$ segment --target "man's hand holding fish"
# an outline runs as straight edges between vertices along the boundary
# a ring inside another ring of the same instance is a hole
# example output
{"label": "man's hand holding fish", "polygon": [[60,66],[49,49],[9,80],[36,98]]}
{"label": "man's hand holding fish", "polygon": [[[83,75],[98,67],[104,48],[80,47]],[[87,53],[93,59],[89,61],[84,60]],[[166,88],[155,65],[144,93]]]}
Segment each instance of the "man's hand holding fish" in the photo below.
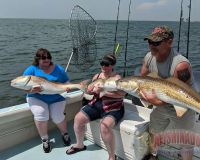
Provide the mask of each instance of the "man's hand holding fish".
{"label": "man's hand holding fish", "polygon": [[162,105],[166,103],[162,101],[158,98],[154,89],[152,89],[151,92],[146,92],[143,90],[140,91],[140,94],[142,98],[141,99],[145,100],[147,102],[156,106]]}

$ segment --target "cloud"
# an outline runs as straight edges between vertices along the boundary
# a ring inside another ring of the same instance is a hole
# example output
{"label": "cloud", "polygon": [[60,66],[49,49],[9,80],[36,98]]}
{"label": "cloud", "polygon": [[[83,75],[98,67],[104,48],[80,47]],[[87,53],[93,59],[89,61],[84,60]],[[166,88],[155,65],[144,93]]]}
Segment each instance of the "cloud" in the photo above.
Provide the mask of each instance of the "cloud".
{"label": "cloud", "polygon": [[158,7],[163,6],[167,4],[167,0],[159,0],[156,2],[145,2],[139,5],[136,9],[139,11],[149,10],[155,7]]}

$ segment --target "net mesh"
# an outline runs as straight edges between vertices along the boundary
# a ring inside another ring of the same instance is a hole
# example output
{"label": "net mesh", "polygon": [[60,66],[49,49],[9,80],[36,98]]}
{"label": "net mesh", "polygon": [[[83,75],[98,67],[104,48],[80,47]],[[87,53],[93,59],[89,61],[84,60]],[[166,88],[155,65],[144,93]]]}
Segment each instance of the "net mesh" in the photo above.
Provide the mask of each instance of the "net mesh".
{"label": "net mesh", "polygon": [[73,55],[70,64],[70,70],[84,70],[90,68],[95,62],[97,54],[96,43],[96,38],[95,38],[97,27],[96,22],[91,16],[91,15],[82,8],[77,5],[72,9],[70,21],[70,25],[71,37],[72,41]]}

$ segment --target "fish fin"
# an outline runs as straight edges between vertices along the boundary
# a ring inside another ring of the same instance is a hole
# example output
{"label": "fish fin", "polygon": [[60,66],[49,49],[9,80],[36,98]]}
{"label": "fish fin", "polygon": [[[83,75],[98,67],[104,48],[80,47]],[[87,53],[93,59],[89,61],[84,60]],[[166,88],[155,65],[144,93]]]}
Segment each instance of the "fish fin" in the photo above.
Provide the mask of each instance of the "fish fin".
{"label": "fish fin", "polygon": [[44,90],[44,87],[43,89],[42,85],[39,84],[37,85],[32,86],[32,89],[31,90],[35,88],[39,88],[38,87],[42,90],[40,92],[38,92],[42,94]]}
{"label": "fish fin", "polygon": [[161,90],[157,89],[158,90],[154,90],[156,94],[156,95],[160,100],[167,99],[167,101],[169,97],[163,92]]}
{"label": "fish fin", "polygon": [[67,97],[68,92],[67,91],[60,94],[60,95],[65,98]]}
{"label": "fish fin", "polygon": [[105,91],[101,91],[99,95],[100,98],[104,96],[107,92]]}
{"label": "fish fin", "polygon": [[151,104],[144,100],[140,99],[140,100],[142,104],[145,108],[149,108],[149,107]]}
{"label": "fish fin", "polygon": [[175,84],[179,87],[184,89],[188,91],[190,94],[198,99],[200,98],[200,96],[198,92],[195,92],[197,91],[192,88],[192,87],[178,79],[179,78],[172,77],[165,79],[171,83]]}
{"label": "fish fin", "polygon": [[188,109],[186,108],[174,105],[174,106],[176,113],[177,117],[181,117],[185,114]]}
{"label": "fish fin", "polygon": [[137,87],[132,91],[134,92],[138,94],[139,94],[140,90],[139,92],[139,87]]}
{"label": "fish fin", "polygon": [[178,79],[179,78],[172,77],[167,78],[166,80],[179,86],[182,86],[185,85],[183,86],[188,85],[186,84]]}
{"label": "fish fin", "polygon": [[[82,92],[81,97],[83,97],[88,100],[92,100],[94,96],[95,95],[92,95]],[[67,91],[60,94],[60,95],[64,97],[65,98],[69,97],[68,96],[68,92]]]}
{"label": "fish fin", "polygon": [[141,97],[140,93],[138,93],[131,91],[124,91],[127,93],[135,97],[140,98],[141,98]]}
{"label": "fish fin", "polygon": [[134,88],[136,89],[129,91],[131,90],[124,91],[127,93],[140,99],[141,98],[141,94],[139,88]]}
{"label": "fish fin", "polygon": [[150,73],[146,75],[153,78],[162,78],[157,74],[159,73],[153,72]]}
{"label": "fish fin", "polygon": [[[159,99],[167,103],[173,104],[172,103],[172,102],[169,97],[165,94],[159,91],[156,91],[156,94]],[[174,108],[176,112],[177,117],[182,117],[185,113],[187,110],[187,108],[182,107],[175,105],[174,104]]]}
{"label": "fish fin", "polygon": [[39,85],[35,85],[31,87],[33,88],[40,87],[42,87],[42,86],[38,84]]}
{"label": "fish fin", "polygon": [[90,94],[84,93],[83,97],[88,100],[92,100],[94,97],[95,96]]}

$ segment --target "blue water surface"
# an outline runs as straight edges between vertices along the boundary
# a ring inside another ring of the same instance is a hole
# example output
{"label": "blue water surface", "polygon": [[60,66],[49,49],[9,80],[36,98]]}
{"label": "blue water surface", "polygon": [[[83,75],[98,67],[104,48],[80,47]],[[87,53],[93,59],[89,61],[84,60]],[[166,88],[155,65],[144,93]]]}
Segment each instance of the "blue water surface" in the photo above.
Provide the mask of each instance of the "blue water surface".
{"label": "blue water surface", "polygon": [[[32,63],[35,51],[39,48],[47,48],[52,54],[54,63],[58,63],[64,67],[66,67],[72,48],[72,43],[68,20],[21,19],[0,19],[0,97],[0,108],[9,107],[7,106],[16,105],[25,102],[25,93],[17,89],[10,87],[10,81],[14,78],[21,75],[24,69]],[[168,25],[173,29],[175,34],[174,47],[176,50],[177,46],[177,40],[178,36],[179,22],[151,21],[131,21],[130,23],[127,53],[127,66],[126,71],[129,75],[133,74],[135,68],[142,64],[142,59],[148,50],[147,42],[142,39],[148,35],[155,26],[160,25]],[[113,50],[115,33],[115,29],[116,21],[97,21],[97,32],[96,36],[97,58],[93,66],[83,71],[71,72],[69,67],[69,76],[71,81],[79,81],[83,79],[90,78],[94,74],[99,71],[99,61],[103,54]],[[200,22],[191,22],[189,53],[189,58],[192,63],[193,70],[200,70]],[[124,69],[124,54],[126,39],[127,21],[119,21],[117,40],[121,45],[121,51],[119,56],[117,57],[118,61],[115,69],[123,75]],[[180,47],[181,45],[180,52],[186,56],[187,38],[187,24],[185,21],[182,26],[181,38]]]}

